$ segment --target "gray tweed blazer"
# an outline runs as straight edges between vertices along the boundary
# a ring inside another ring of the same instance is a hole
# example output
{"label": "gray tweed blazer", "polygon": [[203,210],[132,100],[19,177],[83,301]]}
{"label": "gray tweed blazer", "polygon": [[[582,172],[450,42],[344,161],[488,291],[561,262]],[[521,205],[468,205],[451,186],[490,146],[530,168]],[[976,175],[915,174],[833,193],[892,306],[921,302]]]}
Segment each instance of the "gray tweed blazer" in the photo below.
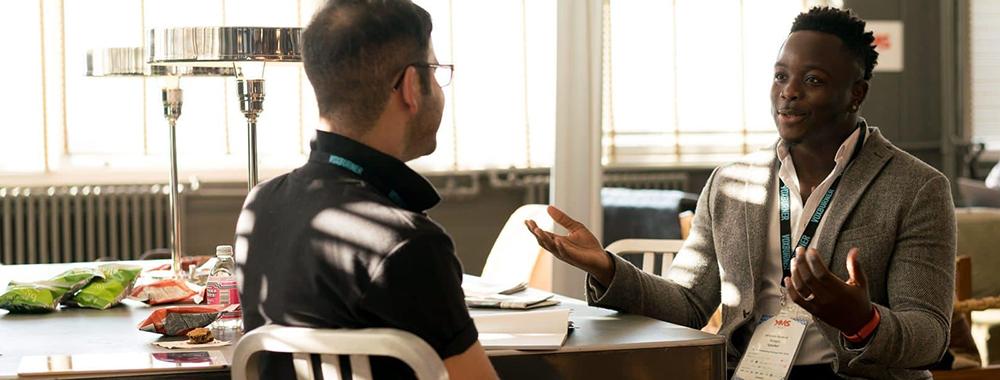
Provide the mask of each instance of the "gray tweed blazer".
{"label": "gray tweed blazer", "polygon": [[[828,212],[820,239],[815,245],[834,274],[847,279],[846,257],[850,247],[859,247],[861,265],[869,281],[869,295],[881,315],[881,323],[864,348],[850,348],[838,331],[818,320],[820,330],[836,351],[835,370],[844,377],[913,379],[930,378],[930,373],[922,368],[938,361],[946,350],[953,304],[956,245],[956,226],[949,182],[941,173],[889,143],[875,127],[869,127],[870,136],[856,159],[848,166]],[[727,336],[727,365],[735,368],[752,335],[752,313],[763,279],[755,277],[761,273],[767,246],[770,204],[776,200],[772,190],[779,164],[772,148],[714,170],[700,196],[691,233],[665,277],[645,273],[617,256],[614,278],[606,289],[589,277],[587,291],[589,304],[647,316],[693,328],[702,328],[718,305],[722,304],[722,324],[719,334]]]}

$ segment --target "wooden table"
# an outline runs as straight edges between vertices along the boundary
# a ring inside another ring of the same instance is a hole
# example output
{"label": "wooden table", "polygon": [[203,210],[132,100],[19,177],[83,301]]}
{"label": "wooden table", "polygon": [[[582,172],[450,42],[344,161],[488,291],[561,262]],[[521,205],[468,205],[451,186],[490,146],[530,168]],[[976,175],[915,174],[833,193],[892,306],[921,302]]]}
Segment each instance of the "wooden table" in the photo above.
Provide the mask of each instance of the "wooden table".
{"label": "wooden table", "polygon": [[[170,352],[151,344],[162,336],[138,330],[137,325],[159,307],[149,307],[135,303],[103,310],[67,308],[48,314],[3,314],[7,312],[0,309],[0,378],[16,378],[21,357],[32,355],[96,353],[157,352]],[[92,267],[103,263],[72,263],[63,264],[0,266],[0,289],[5,289],[8,281],[35,281],[47,279],[68,269],[79,267]],[[169,260],[124,262],[149,268],[170,262]],[[228,371],[215,371],[218,373],[206,373],[207,378],[229,379]],[[211,349],[222,351],[228,360],[232,359],[233,346]],[[191,374],[163,376],[157,378],[190,378]]]}
{"label": "wooden table", "polygon": [[[588,306],[581,301],[564,298],[562,306],[572,309],[571,319],[577,327],[558,351],[523,351],[509,350],[487,351],[500,376],[507,379],[598,379],[623,378],[722,379],[725,375],[725,341],[723,337],[636,315],[630,315]],[[43,315],[0,315],[0,378],[15,378],[20,360],[22,356],[81,353],[159,352],[168,351],[152,345],[161,336],[140,331],[135,327],[156,308],[128,304],[107,310],[69,309]],[[66,269],[94,263],[0,266],[0,286],[5,287],[9,280],[30,281],[48,278]],[[229,371],[198,372],[198,378],[229,379]],[[156,378],[191,378],[193,374],[157,375]],[[228,359],[232,360],[233,346],[218,348]],[[150,266],[161,261],[142,263]]]}
{"label": "wooden table", "polygon": [[610,310],[588,306],[582,301],[558,296],[562,303],[559,307],[572,309],[570,317],[576,328],[568,337],[563,347],[556,351],[491,350],[487,352],[500,377],[506,379],[722,379],[726,376],[725,339],[721,336],[637,315],[625,314]]}

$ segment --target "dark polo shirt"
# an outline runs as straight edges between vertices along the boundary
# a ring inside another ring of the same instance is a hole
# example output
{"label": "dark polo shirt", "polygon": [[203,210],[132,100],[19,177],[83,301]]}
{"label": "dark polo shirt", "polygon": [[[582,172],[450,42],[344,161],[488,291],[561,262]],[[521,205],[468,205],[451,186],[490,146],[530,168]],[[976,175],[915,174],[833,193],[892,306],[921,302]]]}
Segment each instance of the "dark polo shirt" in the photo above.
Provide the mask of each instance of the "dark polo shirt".
{"label": "dark polo shirt", "polygon": [[[408,331],[422,338],[444,359],[462,353],[477,341],[478,333],[466,309],[461,288],[462,268],[454,252],[453,242],[441,227],[424,213],[440,201],[440,197],[427,180],[400,161],[343,136],[317,131],[309,162],[294,171],[260,184],[248,197],[237,226],[237,274],[243,306],[244,323],[247,331],[269,323],[312,328],[346,328],[389,327]],[[371,362],[374,377],[382,379],[413,378],[412,372],[400,361],[376,356]],[[290,355],[268,354],[262,362],[262,378],[293,378]]]}

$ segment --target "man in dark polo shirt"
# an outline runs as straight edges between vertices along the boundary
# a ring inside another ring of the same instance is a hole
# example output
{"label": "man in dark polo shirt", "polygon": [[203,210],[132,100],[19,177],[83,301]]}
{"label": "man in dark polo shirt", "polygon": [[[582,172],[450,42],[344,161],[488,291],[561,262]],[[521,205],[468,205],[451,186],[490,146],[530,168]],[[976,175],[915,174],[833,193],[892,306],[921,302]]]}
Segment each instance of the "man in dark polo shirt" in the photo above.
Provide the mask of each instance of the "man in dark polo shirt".
{"label": "man in dark polo shirt", "polygon": [[[266,324],[322,328],[390,327],[414,333],[428,343],[443,360],[451,378],[495,379],[495,373],[478,340],[478,333],[466,309],[461,288],[462,270],[447,232],[424,213],[441,199],[427,180],[403,163],[434,151],[444,103],[442,87],[450,83],[452,67],[438,63],[429,39],[432,27],[429,13],[407,0],[331,1],[318,11],[304,34],[304,67],[315,91],[321,119],[307,164],[259,185],[248,196],[237,226],[236,253],[245,327],[248,331]],[[370,361],[375,379],[413,377],[412,372],[402,362],[377,356]],[[268,354],[261,365],[264,378],[294,378],[289,355]]]}

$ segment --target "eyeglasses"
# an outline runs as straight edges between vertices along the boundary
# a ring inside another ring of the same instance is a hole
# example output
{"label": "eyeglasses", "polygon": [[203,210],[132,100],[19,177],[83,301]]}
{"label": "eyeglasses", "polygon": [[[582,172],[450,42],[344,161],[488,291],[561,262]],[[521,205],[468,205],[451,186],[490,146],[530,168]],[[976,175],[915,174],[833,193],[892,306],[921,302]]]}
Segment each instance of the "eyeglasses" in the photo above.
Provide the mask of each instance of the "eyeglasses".
{"label": "eyeglasses", "polygon": [[437,83],[441,88],[448,86],[452,80],[454,69],[454,64],[423,63],[412,63],[405,66],[402,70],[394,84],[393,89],[398,89],[401,84],[404,77],[405,71],[409,66],[432,69],[432,72]]}

